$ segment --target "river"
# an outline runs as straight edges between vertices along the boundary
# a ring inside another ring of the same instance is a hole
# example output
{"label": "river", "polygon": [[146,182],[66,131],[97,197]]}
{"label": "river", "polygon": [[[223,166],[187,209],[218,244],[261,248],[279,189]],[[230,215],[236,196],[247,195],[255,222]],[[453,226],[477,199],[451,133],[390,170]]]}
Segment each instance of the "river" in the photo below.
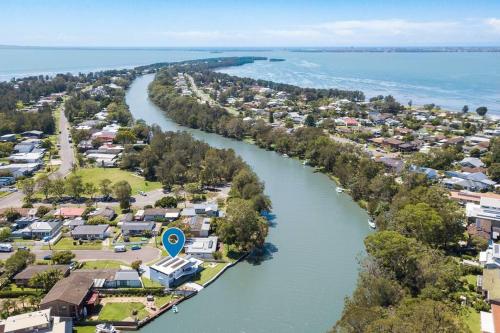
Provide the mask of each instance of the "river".
{"label": "river", "polygon": [[363,239],[369,232],[366,213],[346,195],[336,193],[334,184],[328,177],[302,165],[299,161],[283,157],[276,153],[263,150],[250,144],[179,126],[166,117],[164,113],[147,98],[147,87],[154,75],[146,75],[135,79],[127,93],[126,100],[135,119],[142,119],[151,124],[156,123],[166,130],[186,130],[196,138],[218,148],[232,149],[244,159],[265,183],[267,193],[273,202],[273,212],[276,216],[272,223],[266,245],[267,254],[261,262],[243,261],[227,271],[214,283],[194,297],[180,305],[178,315],[168,312],[143,328],[142,332],[274,332],[326,332],[340,316],[343,306],[344,297],[351,294],[355,286],[359,267],[357,259],[363,250]]}

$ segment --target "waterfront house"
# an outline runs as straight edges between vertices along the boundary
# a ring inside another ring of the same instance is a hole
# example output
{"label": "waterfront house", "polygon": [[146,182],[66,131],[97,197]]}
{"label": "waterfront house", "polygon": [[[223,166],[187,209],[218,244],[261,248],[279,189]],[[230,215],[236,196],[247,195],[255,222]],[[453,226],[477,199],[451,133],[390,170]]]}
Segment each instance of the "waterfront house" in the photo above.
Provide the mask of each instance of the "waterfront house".
{"label": "waterfront house", "polygon": [[190,256],[185,257],[167,257],[150,266],[150,279],[159,283],[168,288],[175,287],[188,279],[198,272],[199,268],[203,261]]}
{"label": "waterfront house", "polygon": [[442,184],[447,188],[452,189],[457,187],[471,191],[485,191],[493,189],[493,188],[497,183],[488,178],[488,176],[481,172],[469,173],[465,172],[451,171],[446,171],[445,175],[450,177],[442,180]]}
{"label": "waterfront house", "polygon": [[133,270],[120,270],[115,273],[113,278],[105,281],[104,286],[106,288],[142,288],[142,282],[140,277],[137,271]]}
{"label": "waterfront house", "polygon": [[469,233],[472,233],[487,239],[497,239],[500,235],[500,199],[488,197],[481,197],[480,204],[467,203],[466,208],[466,216],[472,224],[468,227]]}
{"label": "waterfront house", "polygon": [[187,239],[184,248],[186,254],[201,259],[213,259],[213,254],[217,249],[217,245],[218,239],[215,235],[210,237],[202,238],[191,238]]}
{"label": "waterfront house", "polygon": [[102,270],[79,270],[71,273],[69,276],[58,281],[50,291],[45,295],[40,304],[40,309],[51,309],[53,315],[78,319],[84,318],[93,311],[94,307],[99,304],[99,297],[98,293],[92,290],[95,281],[105,280],[113,277],[116,271]]}
{"label": "waterfront house", "polygon": [[83,225],[75,227],[71,232],[71,236],[75,239],[94,240],[98,240],[96,239],[103,240],[109,236],[108,230],[110,225],[104,224],[99,225]]}
{"label": "waterfront house", "polygon": [[[69,275],[69,265],[30,265],[20,272],[14,276],[13,281],[18,286],[22,286],[27,287],[31,278],[33,278],[36,274],[44,272],[50,270],[59,270],[62,274],[65,277]],[[36,287],[41,287],[40,285]]]}

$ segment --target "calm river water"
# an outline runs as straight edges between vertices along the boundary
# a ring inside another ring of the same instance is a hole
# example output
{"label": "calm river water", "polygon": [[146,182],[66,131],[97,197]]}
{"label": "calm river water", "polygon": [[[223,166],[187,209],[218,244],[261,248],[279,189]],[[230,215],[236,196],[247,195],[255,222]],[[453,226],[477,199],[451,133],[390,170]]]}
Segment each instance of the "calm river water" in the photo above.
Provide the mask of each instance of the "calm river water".
{"label": "calm river water", "polygon": [[346,195],[336,193],[334,183],[322,174],[314,173],[312,168],[304,166],[296,160],[285,158],[273,152],[262,150],[253,145],[182,127],[170,120],[147,98],[147,87],[154,75],[147,75],[137,79],[129,89],[126,99],[135,118],[158,124],[165,130],[184,130],[190,132],[194,137],[215,147],[234,149],[253,169],[266,184],[266,193],[272,198],[273,212],[276,216],[267,239],[268,256],[259,263],[245,261],[228,270],[214,283],[193,298],[180,305],[178,315],[168,312],[142,329],[143,332],[274,332],[326,332],[341,315],[344,297],[351,294],[355,285],[358,271],[357,256],[363,252],[363,239],[369,232],[366,213]]}

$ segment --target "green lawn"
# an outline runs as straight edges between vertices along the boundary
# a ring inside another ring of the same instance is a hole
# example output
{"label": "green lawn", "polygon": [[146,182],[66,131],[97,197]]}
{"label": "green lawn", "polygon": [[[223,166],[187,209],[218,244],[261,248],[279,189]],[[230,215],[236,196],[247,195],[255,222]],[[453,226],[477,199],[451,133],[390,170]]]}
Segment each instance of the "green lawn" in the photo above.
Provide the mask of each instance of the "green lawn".
{"label": "green lawn", "polygon": [[[203,268],[203,270],[197,274],[193,282],[203,285],[204,284],[210,280],[216,275],[225,267],[226,263],[210,263],[206,262],[201,265]],[[215,266],[213,267],[209,267],[213,265]]]}
{"label": "green lawn", "polygon": [[74,328],[73,326],[73,331],[77,333],[95,333],[96,329],[95,326],[75,326]]}
{"label": "green lawn", "polygon": [[[129,302],[127,303],[109,303],[105,304],[99,314],[98,318],[99,320],[120,321],[124,320],[128,318],[137,317],[139,318],[139,320],[144,318],[149,314],[145,308],[144,304],[137,302]],[[135,309],[137,311],[137,315],[133,316],[132,313]]]}
{"label": "green lawn", "polygon": [[467,280],[467,283],[472,284],[474,286],[476,286],[477,282],[477,276],[472,274],[468,274],[470,275],[465,275],[464,278],[466,282]]}
{"label": "green lawn", "polygon": [[145,288],[152,287],[161,287],[163,286],[159,283],[155,281],[153,281],[145,277],[141,277],[142,282]]}
{"label": "green lawn", "polygon": [[119,269],[121,265],[122,266],[128,266],[124,263],[119,261],[107,260],[96,260],[94,261],[87,261],[83,262],[82,270],[83,269]]}
{"label": "green lawn", "polygon": [[147,192],[153,190],[161,188],[161,182],[155,182],[145,181],[143,177],[139,176],[127,171],[115,168],[81,168],[76,173],[77,175],[82,176],[84,182],[90,182],[95,184],[98,186],[100,181],[106,178],[110,180],[114,183],[122,180],[126,180],[131,185],[132,189],[132,194],[134,195],[141,191]]}
{"label": "green lawn", "polygon": [[159,297],[155,296],[155,301],[154,299],[155,305],[158,309],[159,308],[174,299],[175,298],[171,295],[167,295],[169,296],[163,296]]}
{"label": "green lawn", "polygon": [[[54,250],[98,250],[102,249],[102,242],[92,241],[85,241],[80,245],[77,240],[76,242],[77,246],[73,244],[74,240],[71,238],[63,237],[55,244],[50,247]],[[45,245],[41,248],[45,250],[50,248],[48,245]]]}
{"label": "green lawn", "polygon": [[17,286],[15,283],[12,283],[10,284],[4,288],[4,290],[19,291],[35,291],[38,290],[34,288],[24,287],[25,288]]}
{"label": "green lawn", "polygon": [[473,333],[480,333],[481,331],[480,318],[480,314],[477,312],[472,308],[468,308],[468,309],[467,313],[463,315],[463,318],[465,322]]}

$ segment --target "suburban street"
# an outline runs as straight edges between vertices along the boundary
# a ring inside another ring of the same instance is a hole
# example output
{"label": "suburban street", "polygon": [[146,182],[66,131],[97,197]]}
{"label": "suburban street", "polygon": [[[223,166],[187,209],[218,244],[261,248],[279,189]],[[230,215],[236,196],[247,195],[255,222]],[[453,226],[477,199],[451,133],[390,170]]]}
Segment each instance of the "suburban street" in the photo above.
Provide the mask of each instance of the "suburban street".
{"label": "suburban street", "polygon": [[[161,252],[159,249],[149,246],[145,246],[138,250],[129,250],[126,252],[115,252],[111,249],[103,250],[72,250],[71,252],[76,255],[75,259],[79,261],[100,260],[115,260],[124,262],[129,264],[136,260],[140,260],[144,263],[147,263],[161,257]],[[45,256],[53,252],[49,250],[39,250],[35,249],[31,251],[36,255],[37,259],[41,259]],[[0,261],[9,258],[14,252],[2,252],[0,255]]]}
{"label": "suburban street", "polygon": [[74,151],[70,142],[69,141],[69,123],[65,115],[64,106],[60,109],[59,129],[58,142],[60,145],[59,153],[61,161],[61,164],[57,172],[50,175],[51,178],[55,178],[62,177],[66,176],[71,170],[72,166],[75,161]]}

